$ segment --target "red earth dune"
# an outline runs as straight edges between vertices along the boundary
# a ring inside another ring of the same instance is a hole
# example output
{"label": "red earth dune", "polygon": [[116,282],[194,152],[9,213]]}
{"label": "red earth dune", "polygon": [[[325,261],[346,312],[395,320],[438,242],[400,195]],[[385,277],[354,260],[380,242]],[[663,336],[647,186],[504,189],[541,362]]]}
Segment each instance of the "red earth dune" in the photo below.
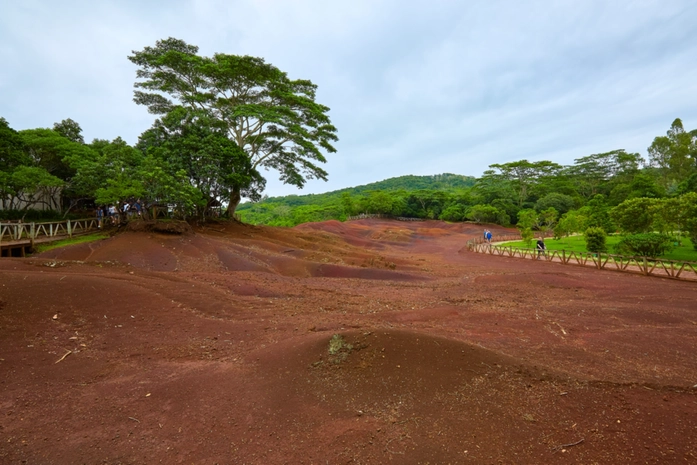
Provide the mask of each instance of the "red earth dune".
{"label": "red earth dune", "polygon": [[[394,464],[697,463],[697,284],[688,282],[470,253],[465,242],[482,234],[483,225],[363,220],[344,223],[332,221],[284,229],[217,223],[178,236],[150,231],[123,232],[101,242],[71,246],[24,259],[0,258],[0,464],[149,464],[153,463],[260,464]],[[508,231],[491,226],[494,236]]]}

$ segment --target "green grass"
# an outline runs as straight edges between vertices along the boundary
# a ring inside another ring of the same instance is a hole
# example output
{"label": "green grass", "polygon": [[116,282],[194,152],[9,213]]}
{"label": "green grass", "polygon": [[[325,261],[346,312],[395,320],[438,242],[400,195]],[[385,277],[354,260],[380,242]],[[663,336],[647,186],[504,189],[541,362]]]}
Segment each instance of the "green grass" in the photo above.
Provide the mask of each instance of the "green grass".
{"label": "green grass", "polygon": [[[585,241],[582,235],[563,238],[559,240],[549,238],[545,239],[545,243],[547,250],[562,250],[578,252],[587,252],[585,245]],[[682,245],[676,247],[666,254],[659,257],[668,260],[697,262],[697,250],[694,249],[691,242],[688,238],[682,238]],[[614,253],[614,245],[621,241],[621,236],[617,235],[607,236],[607,244],[609,253]],[[524,241],[506,242],[504,246],[511,246],[521,248],[536,248],[536,239],[528,246]]]}
{"label": "green grass", "polygon": [[49,243],[37,245],[35,248],[36,253],[41,253],[58,248],[82,243],[91,242],[101,240],[110,236],[106,233],[99,232],[101,233],[96,233],[78,236],[69,239],[65,239]]}

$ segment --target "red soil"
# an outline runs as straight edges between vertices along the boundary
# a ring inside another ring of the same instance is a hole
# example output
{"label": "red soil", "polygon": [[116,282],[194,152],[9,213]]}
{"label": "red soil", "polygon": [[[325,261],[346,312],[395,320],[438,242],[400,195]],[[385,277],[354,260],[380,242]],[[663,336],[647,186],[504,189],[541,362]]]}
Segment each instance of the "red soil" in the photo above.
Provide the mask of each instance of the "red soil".
{"label": "red soil", "polygon": [[[0,260],[0,463],[76,464],[207,463],[290,464],[467,463],[697,463],[697,286],[693,283],[465,252],[466,239],[481,235],[481,226],[365,220],[347,223],[326,222],[285,229],[220,224],[198,229],[194,235],[173,236],[149,232],[124,232],[104,241],[59,249],[32,258]],[[330,341],[336,333],[349,345],[330,355]]]}

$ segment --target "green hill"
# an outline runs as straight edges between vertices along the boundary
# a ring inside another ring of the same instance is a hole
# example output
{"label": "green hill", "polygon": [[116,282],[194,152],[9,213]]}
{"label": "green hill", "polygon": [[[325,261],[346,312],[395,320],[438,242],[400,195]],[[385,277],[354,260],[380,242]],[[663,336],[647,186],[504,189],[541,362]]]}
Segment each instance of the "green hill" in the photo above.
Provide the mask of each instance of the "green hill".
{"label": "green hill", "polygon": [[[424,207],[424,199],[444,194],[451,196],[470,188],[477,182],[475,177],[447,173],[429,176],[419,176],[409,175],[387,179],[382,181],[320,194],[294,195],[275,197],[268,197],[257,203],[246,202],[239,205],[236,211],[243,221],[254,224],[265,224],[277,226],[293,226],[304,222],[334,219],[344,220],[348,215],[373,211],[375,202],[400,202],[407,204],[410,197],[414,204],[420,204],[422,212],[413,211],[411,215],[425,218],[429,212]],[[419,199],[411,198],[415,196],[417,191]]]}

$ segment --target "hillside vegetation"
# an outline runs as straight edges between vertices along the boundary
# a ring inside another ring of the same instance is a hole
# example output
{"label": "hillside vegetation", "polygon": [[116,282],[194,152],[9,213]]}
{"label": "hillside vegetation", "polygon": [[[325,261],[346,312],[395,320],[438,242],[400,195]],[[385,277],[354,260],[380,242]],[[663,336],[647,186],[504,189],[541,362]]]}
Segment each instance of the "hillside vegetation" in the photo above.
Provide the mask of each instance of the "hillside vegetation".
{"label": "hillside vegetation", "polygon": [[[363,213],[395,214],[401,216],[435,219],[439,217],[442,203],[463,201],[467,191],[475,185],[477,179],[473,177],[447,173],[429,176],[406,175],[360,186],[343,189],[322,194],[296,195],[277,197],[266,197],[256,203],[251,202],[243,203],[236,210],[243,222],[279,226],[293,226],[307,222],[330,220],[330,219],[345,220],[348,216]],[[395,199],[399,199],[400,209],[394,209]]]}

